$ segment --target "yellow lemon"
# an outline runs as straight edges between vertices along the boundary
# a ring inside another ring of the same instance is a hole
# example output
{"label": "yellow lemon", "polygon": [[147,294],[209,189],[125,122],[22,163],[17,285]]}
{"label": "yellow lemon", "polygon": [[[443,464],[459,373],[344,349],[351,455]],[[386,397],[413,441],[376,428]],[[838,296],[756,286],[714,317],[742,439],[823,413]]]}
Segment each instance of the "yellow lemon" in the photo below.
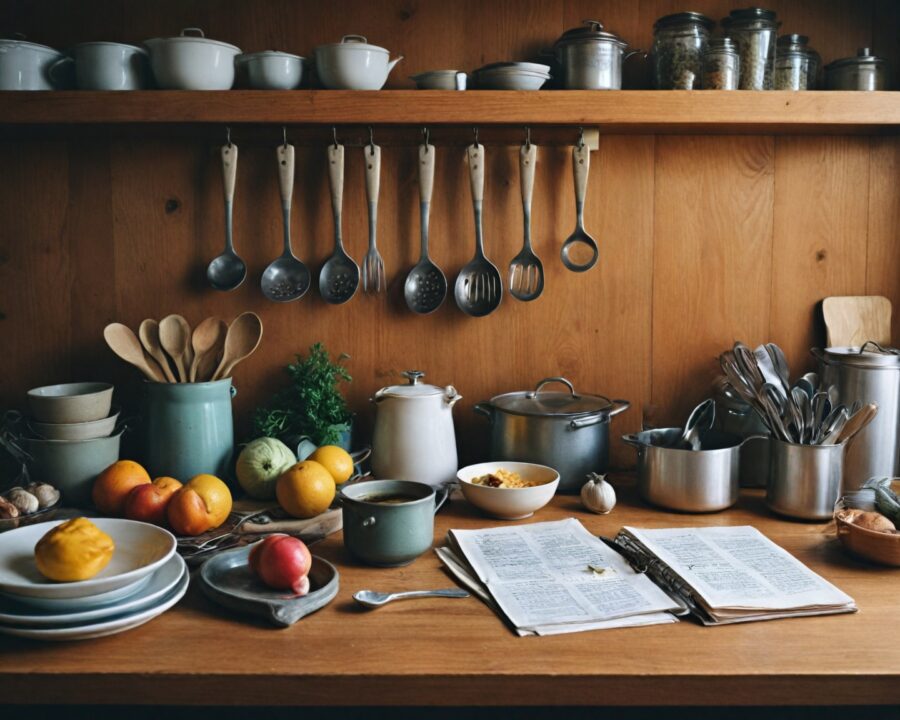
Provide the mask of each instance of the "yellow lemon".
{"label": "yellow lemon", "polygon": [[87,518],[79,517],[60,524],[49,531],[39,540],[35,547],[35,560],[39,571],[49,579],[60,582],[70,582],[86,580],[98,574],[111,560],[115,547],[112,538],[101,530]]}
{"label": "yellow lemon", "polygon": [[324,466],[314,461],[306,460],[296,464],[283,473],[278,479],[276,485],[276,496],[281,507],[291,516],[299,518],[311,518],[327,510],[334,498],[336,490],[334,479]]}
{"label": "yellow lemon", "polygon": [[320,447],[307,458],[320,464],[330,473],[337,485],[346,482],[353,474],[354,470],[354,466],[352,458],[349,453],[339,446],[331,445],[325,445]]}

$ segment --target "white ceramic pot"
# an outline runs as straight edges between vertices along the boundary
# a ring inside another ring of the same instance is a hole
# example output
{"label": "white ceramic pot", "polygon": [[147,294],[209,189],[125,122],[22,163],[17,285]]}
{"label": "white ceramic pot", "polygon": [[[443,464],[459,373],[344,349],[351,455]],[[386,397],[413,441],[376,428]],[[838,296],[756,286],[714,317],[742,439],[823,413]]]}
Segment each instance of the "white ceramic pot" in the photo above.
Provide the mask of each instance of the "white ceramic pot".
{"label": "white ceramic pot", "polygon": [[403,56],[390,60],[388,50],[368,43],[365,37],[357,35],[348,35],[343,37],[340,43],[322,45],[315,48],[316,71],[321,82],[327,89],[360,90],[379,90],[384,86],[391,71]]}
{"label": "white ceramic pot", "polygon": [[277,90],[287,90],[299,88],[302,83],[305,69],[306,60],[302,57],[288,53],[276,51],[265,51],[239,55],[235,61],[239,76],[245,79],[248,86],[254,89]]}
{"label": "white ceramic pot", "polygon": [[[197,28],[182,29],[180,37],[150,39],[144,43],[150,51],[153,74],[158,85],[163,89],[204,90],[229,90],[235,82],[235,57],[242,51],[235,46],[224,42],[204,38],[203,31]],[[188,35],[195,32],[200,35]]]}
{"label": "white ceramic pot", "polygon": [[424,374],[415,370],[401,373],[409,379],[409,384],[392,386],[380,389],[372,398],[377,407],[373,437],[372,470],[376,478],[414,481],[436,486],[454,480],[458,465],[452,407],[462,398],[452,386],[440,387],[419,383]]}
{"label": "white ceramic pot", "polygon": [[55,79],[62,66],[74,62],[76,86],[83,90],[98,90],[111,91],[144,89],[149,86],[150,76],[148,54],[146,50],[132,45],[110,42],[88,42],[78,44],[73,48],[72,57],[61,58],[50,70]]}
{"label": "white ceramic pot", "polygon": [[409,77],[417,84],[417,89],[442,90],[465,90],[467,86],[467,74],[463,72],[455,70],[434,70],[417,74]]}
{"label": "white ceramic pot", "polygon": [[50,68],[65,56],[61,52],[46,46],[16,39],[0,39],[0,90],[50,90],[57,89],[50,75]]}

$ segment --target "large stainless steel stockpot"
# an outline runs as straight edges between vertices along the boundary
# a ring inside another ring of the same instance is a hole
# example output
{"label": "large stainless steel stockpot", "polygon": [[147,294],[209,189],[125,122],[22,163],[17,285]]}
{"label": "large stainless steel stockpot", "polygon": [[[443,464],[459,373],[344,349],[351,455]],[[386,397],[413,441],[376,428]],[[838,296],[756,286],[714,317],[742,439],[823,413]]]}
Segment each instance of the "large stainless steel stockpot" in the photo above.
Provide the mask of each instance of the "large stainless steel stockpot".
{"label": "large stainless steel stockpot", "polygon": [[875,402],[878,407],[877,415],[867,427],[861,431],[847,451],[845,460],[843,485],[845,490],[855,490],[866,480],[872,477],[896,476],[900,470],[900,362],[900,356],[884,351],[875,343],[866,343],[860,347],[852,346],[833,347],[823,350],[815,348],[810,351],[820,362],[819,373],[823,386],[836,385],[839,401],[848,406],[857,401],[864,403]]}
{"label": "large stainless steel stockpot", "polygon": [[566,31],[553,46],[553,50],[563,75],[563,88],[568,89],[616,90],[622,87],[622,67],[624,59],[637,52],[625,53],[627,43],[614,34],[603,30],[603,25],[596,21],[584,21],[583,26]]}
{"label": "large stainless steel stockpot", "polygon": [[736,435],[709,430],[701,434],[701,450],[682,449],[676,446],[683,432],[682,428],[660,428],[622,436],[623,441],[637,449],[638,488],[641,496],[645,501],[664,508],[684,512],[713,512],[726,509],[737,501],[739,489],[740,449],[746,440]]}
{"label": "large stainless steel stockpot", "polygon": [[[491,420],[490,460],[531,462],[553,467],[560,475],[559,493],[579,493],[587,474],[593,472],[606,473],[609,456],[609,420],[631,406],[626,400],[610,400],[603,396],[577,393],[571,382],[561,377],[543,378],[532,391],[506,393],[494,397],[488,402],[477,404],[474,409]],[[563,383],[568,392],[545,391],[544,387],[551,383]]]}

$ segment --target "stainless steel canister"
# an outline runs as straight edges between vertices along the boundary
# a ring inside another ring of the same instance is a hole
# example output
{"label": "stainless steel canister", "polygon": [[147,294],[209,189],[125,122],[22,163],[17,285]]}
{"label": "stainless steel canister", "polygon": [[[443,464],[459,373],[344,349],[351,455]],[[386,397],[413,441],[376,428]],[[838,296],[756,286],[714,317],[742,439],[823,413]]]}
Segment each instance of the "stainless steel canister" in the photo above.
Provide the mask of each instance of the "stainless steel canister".
{"label": "stainless steel canister", "polygon": [[[586,475],[591,472],[604,473],[608,467],[610,418],[626,410],[631,404],[623,400],[610,400],[603,396],[577,393],[570,381],[560,377],[543,379],[532,391],[514,392],[496,396],[488,402],[476,404],[475,411],[487,416],[491,424],[490,459],[540,463],[553,468],[560,474],[559,493],[578,493],[584,483]],[[568,389],[564,392],[543,390],[549,383],[562,383]]]}
{"label": "stainless steel canister", "polygon": [[739,492],[739,458],[743,441],[739,436],[710,430],[701,434],[701,450],[690,450],[676,447],[682,433],[682,428],[661,428],[623,436],[623,441],[637,449],[638,490],[644,500],[660,507],[683,512],[713,512],[726,509],[737,501]]}
{"label": "stainless steel canister", "polygon": [[826,87],[831,90],[872,91],[887,89],[887,64],[885,59],[872,55],[869,48],[860,48],[857,52],[857,56],[835,60],[825,67],[826,79]]}
{"label": "stainless steel canister", "polygon": [[741,487],[766,487],[769,474],[770,451],[769,447],[770,433],[768,428],[752,407],[727,387],[728,383],[724,377],[719,377],[714,385],[714,397],[716,405],[715,418],[713,428],[721,432],[736,435],[746,440],[740,455],[740,464],[739,483]]}
{"label": "stainless steel canister", "polygon": [[624,59],[637,51],[625,54],[627,43],[616,35],[603,30],[603,24],[597,21],[585,20],[582,27],[567,30],[554,44],[553,49],[563,76],[563,88],[568,89],[616,90],[622,87],[622,67]]}
{"label": "stainless steel canister", "polygon": [[859,433],[847,453],[844,476],[844,489],[853,490],[870,477],[883,476],[893,477],[900,474],[900,366],[900,356],[879,350],[879,345],[867,343],[860,347],[852,346],[834,347],[823,350],[815,348],[810,351],[820,361],[819,373],[823,386],[833,385],[837,386],[839,402],[849,406],[856,401],[863,403],[875,402],[879,408],[873,421]]}
{"label": "stainless steel canister", "polygon": [[800,445],[772,438],[770,443],[771,453],[771,466],[766,501],[769,508],[778,513],[793,518],[808,520],[824,520],[831,517],[837,500],[841,493],[846,444],[826,445]]}

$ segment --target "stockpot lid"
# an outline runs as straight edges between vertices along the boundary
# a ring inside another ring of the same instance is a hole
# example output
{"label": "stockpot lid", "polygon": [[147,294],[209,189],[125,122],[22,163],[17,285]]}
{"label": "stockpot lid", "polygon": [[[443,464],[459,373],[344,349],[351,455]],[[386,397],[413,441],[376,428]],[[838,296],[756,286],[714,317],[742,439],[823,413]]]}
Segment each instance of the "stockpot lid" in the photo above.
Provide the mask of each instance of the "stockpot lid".
{"label": "stockpot lid", "polygon": [[603,25],[599,21],[589,20],[584,20],[582,26],[570,29],[564,32],[556,42],[554,48],[571,44],[607,42],[615,44],[623,48],[627,46],[627,43],[615,34],[603,30]]}
{"label": "stockpot lid", "polygon": [[873,341],[869,341],[860,346],[837,346],[825,349],[824,353],[827,361],[835,364],[846,365],[863,368],[875,368],[900,369],[900,351],[895,348],[885,347]]}
{"label": "stockpot lid", "polygon": [[[490,402],[493,407],[516,415],[564,417],[609,412],[615,406],[611,400],[603,396],[577,393],[571,382],[561,377],[550,377],[539,382],[534,390],[507,393],[493,397]],[[568,391],[544,391],[543,386],[555,382],[562,383],[568,387]]]}
{"label": "stockpot lid", "polygon": [[446,395],[450,397],[457,395],[456,391],[452,386],[442,387],[419,382],[425,375],[424,371],[408,370],[401,373],[409,382],[403,385],[394,385],[383,388],[374,395],[377,400],[385,397],[408,398],[416,398]]}
{"label": "stockpot lid", "polygon": [[654,31],[674,26],[692,24],[701,25],[707,30],[711,30],[715,25],[715,21],[711,18],[699,12],[688,11],[670,14],[659,18],[655,23],[653,27]]}
{"label": "stockpot lid", "polygon": [[885,59],[871,54],[870,48],[859,48],[856,56],[852,57],[838,59],[833,61],[826,66],[827,70],[851,66],[866,65],[880,65],[886,63]]}
{"label": "stockpot lid", "polygon": [[321,45],[316,47],[316,51],[328,48],[341,48],[342,50],[380,52],[386,55],[390,54],[388,50],[379,46],[369,44],[366,37],[361,35],[351,35],[343,35],[340,42]]}
{"label": "stockpot lid", "polygon": [[[229,43],[217,40],[206,38],[203,30],[199,28],[183,28],[179,36],[164,38],[154,38],[144,41],[144,45],[149,45],[165,43],[168,44],[173,43],[186,44],[213,45],[225,48],[237,53],[241,53],[241,49]],[[187,33],[197,33],[197,35],[190,35]]]}

